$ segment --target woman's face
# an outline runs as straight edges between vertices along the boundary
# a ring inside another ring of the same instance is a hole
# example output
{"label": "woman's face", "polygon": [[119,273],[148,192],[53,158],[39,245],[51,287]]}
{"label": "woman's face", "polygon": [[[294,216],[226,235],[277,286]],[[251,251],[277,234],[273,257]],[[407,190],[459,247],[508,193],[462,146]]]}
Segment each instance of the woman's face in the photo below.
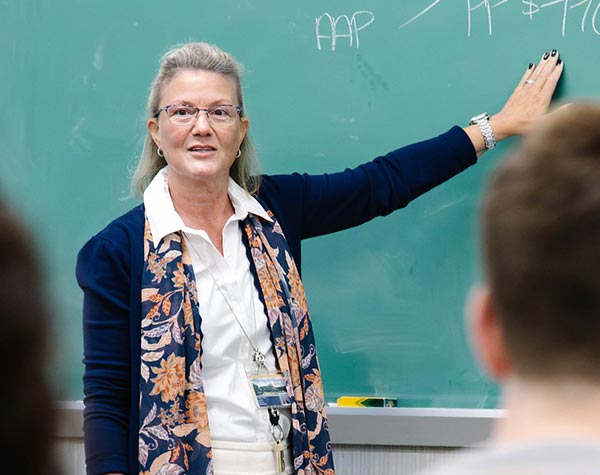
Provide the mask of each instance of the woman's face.
{"label": "woman's face", "polygon": [[[237,153],[246,133],[249,123],[247,118],[237,118],[229,123],[213,123],[209,121],[206,113],[201,110],[195,121],[188,125],[176,125],[171,122],[166,112],[162,111],[157,118],[150,118],[147,125],[155,143],[161,149],[170,168],[169,184],[208,181],[219,184],[221,180],[228,181],[230,169],[236,158]],[[185,70],[178,73],[165,87],[159,104],[160,108],[176,103],[180,103],[206,109],[215,105],[238,104],[234,83],[228,78],[217,73],[198,70]]]}

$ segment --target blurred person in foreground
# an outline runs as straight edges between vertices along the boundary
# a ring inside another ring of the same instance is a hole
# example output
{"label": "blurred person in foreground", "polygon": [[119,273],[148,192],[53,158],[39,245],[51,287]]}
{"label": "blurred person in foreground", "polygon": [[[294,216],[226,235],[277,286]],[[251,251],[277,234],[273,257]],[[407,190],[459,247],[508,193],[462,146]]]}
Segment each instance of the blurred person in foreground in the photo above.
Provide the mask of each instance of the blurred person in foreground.
{"label": "blurred person in foreground", "polygon": [[580,475],[597,474],[600,469],[600,273],[597,268],[600,261],[600,103],[570,105],[547,115],[495,171],[485,197],[481,218],[483,258],[487,282],[470,293],[467,313],[471,339],[479,362],[500,385],[505,416],[496,423],[489,438],[481,448],[469,449],[451,462],[444,462],[426,473],[430,475],[466,475],[517,474],[554,475],[571,473]]}
{"label": "blurred person in foreground", "polygon": [[0,396],[0,459],[5,467],[13,467],[10,471],[5,468],[2,472],[23,475],[54,475],[58,473],[54,447],[56,416],[54,411],[55,403],[48,377],[49,350],[51,322],[48,310],[50,306],[45,291],[39,254],[28,230],[5,202],[0,200],[0,319],[0,358],[2,362],[4,383]]}

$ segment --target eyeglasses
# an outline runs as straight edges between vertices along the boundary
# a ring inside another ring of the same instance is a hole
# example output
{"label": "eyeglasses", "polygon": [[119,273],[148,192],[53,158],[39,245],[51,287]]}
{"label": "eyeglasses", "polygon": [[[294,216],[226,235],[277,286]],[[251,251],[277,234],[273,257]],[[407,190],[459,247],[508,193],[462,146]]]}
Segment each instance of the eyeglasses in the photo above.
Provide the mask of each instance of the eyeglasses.
{"label": "eyeglasses", "polygon": [[182,103],[176,103],[162,107],[155,113],[154,117],[158,118],[160,112],[164,111],[172,124],[184,126],[190,125],[196,121],[200,112],[205,112],[210,123],[217,125],[224,125],[232,123],[238,116],[242,110],[240,106],[228,104],[218,105],[207,108],[201,108]]}

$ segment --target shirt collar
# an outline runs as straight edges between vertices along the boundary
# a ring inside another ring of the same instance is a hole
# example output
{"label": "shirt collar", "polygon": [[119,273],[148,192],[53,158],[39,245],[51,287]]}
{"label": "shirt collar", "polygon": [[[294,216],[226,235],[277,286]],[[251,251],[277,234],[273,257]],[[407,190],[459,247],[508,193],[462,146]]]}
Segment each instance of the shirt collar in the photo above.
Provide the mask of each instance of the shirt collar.
{"label": "shirt collar", "polygon": [[248,214],[252,214],[271,222],[273,221],[261,204],[249,193],[245,190],[230,177],[228,185],[228,194],[235,211],[234,217],[241,219],[245,219]]}
{"label": "shirt collar", "polygon": [[[154,246],[157,247],[161,240],[169,234],[183,230],[187,228],[174,208],[169,191],[167,179],[169,167],[167,166],[159,171],[144,191],[143,200],[147,216],[152,233]],[[272,219],[258,201],[230,177],[228,185],[228,194],[234,208],[234,214],[229,220],[243,220],[251,213],[272,223]]]}

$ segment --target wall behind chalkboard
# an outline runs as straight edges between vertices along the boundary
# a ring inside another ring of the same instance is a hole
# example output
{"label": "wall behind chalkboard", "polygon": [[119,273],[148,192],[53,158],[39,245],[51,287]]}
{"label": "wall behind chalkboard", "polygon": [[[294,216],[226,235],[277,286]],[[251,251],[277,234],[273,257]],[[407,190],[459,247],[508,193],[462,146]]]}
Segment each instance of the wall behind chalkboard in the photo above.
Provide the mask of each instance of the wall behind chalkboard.
{"label": "wall behind chalkboard", "polygon": [[[480,112],[497,112],[530,61],[537,62],[544,50],[559,48],[566,67],[559,93],[561,100],[599,96],[600,0],[580,2],[550,1],[363,0],[283,2],[274,0],[158,1],[62,0],[54,3],[40,0],[0,1],[0,53],[4,70],[0,77],[0,103],[2,115],[0,168],[2,192],[26,219],[43,251],[56,315],[55,378],[61,399],[81,399],[81,293],[74,279],[75,253],[92,234],[136,203],[127,197],[129,172],[137,158],[145,128],[144,108],[147,91],[162,53],[175,43],[200,40],[217,43],[244,64],[247,111],[264,173],[329,172],[356,165],[399,146],[438,134]],[[479,164],[412,203],[408,208],[349,231],[307,241],[304,246],[304,278],[317,337],[327,399],[332,400],[343,394],[376,394],[397,396],[401,405],[439,407],[495,407],[497,389],[472,361],[462,323],[465,293],[479,277],[476,224],[478,202],[486,177],[510,147],[509,141],[486,155]]]}

